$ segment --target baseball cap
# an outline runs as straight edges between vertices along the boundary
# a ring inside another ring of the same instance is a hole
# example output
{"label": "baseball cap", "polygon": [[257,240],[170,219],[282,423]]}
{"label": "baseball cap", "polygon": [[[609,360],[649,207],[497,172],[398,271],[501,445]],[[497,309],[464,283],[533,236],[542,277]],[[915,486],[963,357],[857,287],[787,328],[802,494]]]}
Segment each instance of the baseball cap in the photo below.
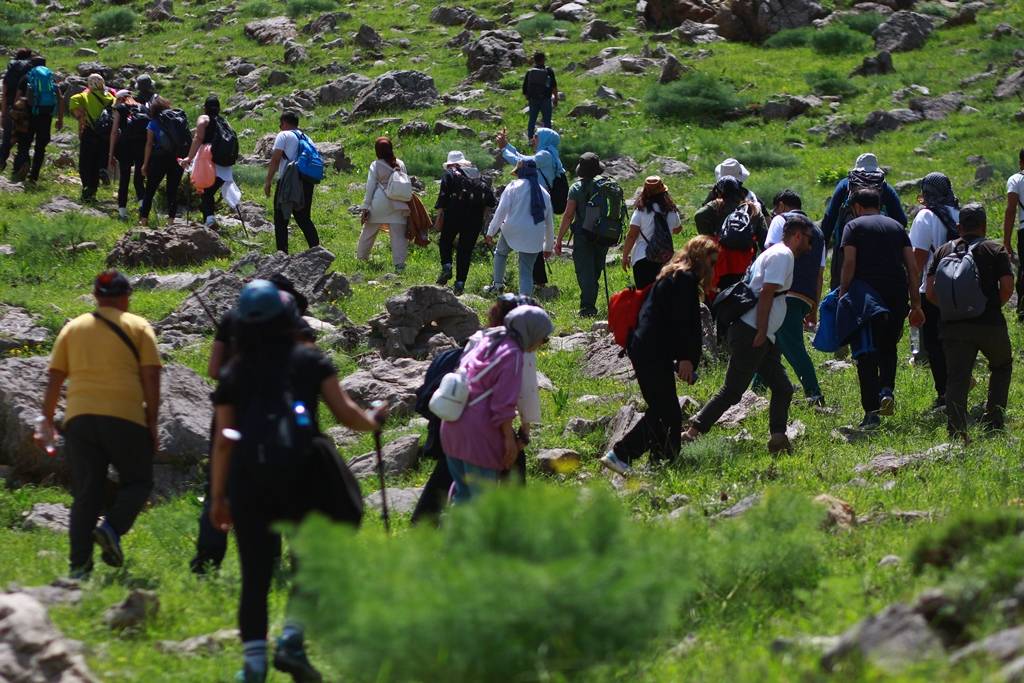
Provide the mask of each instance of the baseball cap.
{"label": "baseball cap", "polygon": [[108,270],[101,273],[95,278],[94,285],[94,295],[104,297],[116,297],[128,295],[133,291],[127,278],[117,270]]}

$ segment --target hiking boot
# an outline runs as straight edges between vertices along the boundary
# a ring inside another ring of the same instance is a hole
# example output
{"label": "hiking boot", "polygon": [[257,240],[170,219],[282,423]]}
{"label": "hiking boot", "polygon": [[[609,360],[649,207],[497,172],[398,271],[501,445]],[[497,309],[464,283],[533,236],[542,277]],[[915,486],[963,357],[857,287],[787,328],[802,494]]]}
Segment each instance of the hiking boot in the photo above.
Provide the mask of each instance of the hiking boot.
{"label": "hiking boot", "polygon": [[488,285],[483,288],[483,294],[487,296],[497,296],[501,295],[504,291],[504,284],[491,283],[493,284]]}
{"label": "hiking boot", "polygon": [[585,308],[578,311],[578,316],[582,318],[593,318],[598,316],[598,310],[595,308]]}
{"label": "hiking boot", "polygon": [[826,403],[823,395],[819,394],[818,395],[807,397],[806,401],[809,407],[816,408],[826,408]]}
{"label": "hiking boot", "polygon": [[436,284],[441,286],[446,285],[453,275],[451,265],[443,265],[441,272],[436,281]]}
{"label": "hiking boot", "polygon": [[300,638],[281,636],[277,640],[273,661],[274,668],[282,672],[290,674],[295,683],[319,683],[323,680],[318,670],[311,664],[304,650],[303,644]]}
{"label": "hiking boot", "polygon": [[265,683],[267,676],[267,670],[258,670],[250,668],[247,664],[243,668],[236,673],[235,679],[236,683]]}
{"label": "hiking boot", "polygon": [[457,296],[461,296],[464,292],[464,283],[460,281],[455,281],[453,288],[453,293]]}
{"label": "hiking boot", "polygon": [[627,477],[633,473],[632,467],[620,459],[613,451],[609,451],[598,460],[602,466],[622,476]]}
{"label": "hiking boot", "polygon": [[14,169],[12,176],[12,182],[23,182],[28,175],[29,171],[29,166],[26,164],[18,168]]}
{"label": "hiking boot", "polygon": [[879,408],[877,412],[879,416],[892,416],[895,412],[895,406],[894,397],[891,392],[883,392],[880,397]]}
{"label": "hiking boot", "polygon": [[792,445],[788,437],[785,433],[772,434],[767,444],[767,449],[769,454],[790,453],[792,452]]}
{"label": "hiking boot", "polygon": [[880,417],[875,413],[867,413],[857,428],[863,431],[872,431],[878,428],[881,424]]}
{"label": "hiking boot", "polygon": [[121,548],[119,536],[112,528],[107,521],[104,521],[94,529],[93,534],[94,539],[101,549],[101,558],[104,563],[112,567],[122,567],[125,559]]}
{"label": "hiking boot", "polygon": [[93,563],[91,560],[84,564],[76,567],[71,567],[69,571],[68,578],[77,581],[85,581],[90,578],[94,567]]}

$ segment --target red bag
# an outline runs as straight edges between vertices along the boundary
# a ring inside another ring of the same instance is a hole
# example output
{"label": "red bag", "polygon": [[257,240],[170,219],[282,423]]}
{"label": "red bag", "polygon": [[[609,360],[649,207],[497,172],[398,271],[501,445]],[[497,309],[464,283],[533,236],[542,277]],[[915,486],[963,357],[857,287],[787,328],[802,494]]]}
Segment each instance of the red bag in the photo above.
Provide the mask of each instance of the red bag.
{"label": "red bag", "polygon": [[615,343],[624,348],[627,347],[631,334],[637,326],[641,308],[653,285],[649,285],[641,289],[631,286],[610,297],[608,305],[608,326],[613,335]]}

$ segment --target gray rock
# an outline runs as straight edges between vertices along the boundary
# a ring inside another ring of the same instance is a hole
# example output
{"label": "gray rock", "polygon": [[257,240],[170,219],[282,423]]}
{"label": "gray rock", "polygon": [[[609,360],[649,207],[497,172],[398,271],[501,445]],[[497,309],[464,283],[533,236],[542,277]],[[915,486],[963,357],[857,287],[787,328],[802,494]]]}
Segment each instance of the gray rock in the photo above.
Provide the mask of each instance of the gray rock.
{"label": "gray rock", "polygon": [[922,47],[933,30],[933,19],[926,15],[909,11],[898,11],[893,14],[872,33],[875,40],[876,50],[891,52],[909,51]]}
{"label": "gray rock", "polygon": [[1001,80],[996,87],[994,95],[996,99],[1006,99],[1020,95],[1024,90],[1024,69],[1020,69],[1010,73]]}
{"label": "gray rock", "polygon": [[462,118],[489,123],[502,123],[504,120],[501,114],[489,109],[479,109],[459,106],[447,109],[444,113],[443,116]]}
{"label": "gray rock", "polygon": [[339,24],[351,18],[351,14],[343,11],[336,11],[322,14],[316,19],[305,25],[302,29],[303,33],[314,36],[321,36],[335,30]]}
{"label": "gray rock", "polygon": [[467,58],[467,70],[471,73],[476,72],[483,67],[496,67],[507,70],[526,64],[527,58],[524,50],[522,37],[518,32],[506,30],[485,31],[475,40],[463,47],[463,51]]}
{"label": "gray rock", "polygon": [[601,160],[605,169],[603,175],[610,177],[621,183],[622,182],[631,180],[639,176],[643,169],[635,160],[628,156],[622,155]]}
{"label": "gray rock", "polygon": [[405,70],[407,71],[389,71],[377,77],[358,93],[351,113],[353,117],[398,110],[429,107],[436,103],[439,97],[433,79],[422,72]]}
{"label": "gray rock", "polygon": [[154,645],[158,651],[165,654],[171,654],[183,656],[209,656],[219,654],[228,646],[234,645],[238,640],[240,632],[236,629],[222,629],[212,633],[191,637],[181,641],[160,640]]}
{"label": "gray rock", "polygon": [[246,36],[255,40],[261,45],[276,44],[283,45],[287,40],[297,38],[296,26],[287,16],[278,16],[249,22],[245,25],[244,32]]}
{"label": "gray rock", "polygon": [[27,530],[46,529],[59,533],[65,533],[69,530],[70,518],[70,509],[60,503],[36,503],[26,515],[21,525]]}
{"label": "gray rock", "polygon": [[140,627],[157,615],[160,605],[159,597],[155,591],[137,589],[133,589],[128,595],[123,602],[108,609],[104,615],[104,623],[111,629],[120,630]]}
{"label": "gray rock", "polygon": [[882,511],[865,514],[857,517],[857,525],[871,525],[882,524],[890,522],[896,522],[907,524],[923,521],[932,521],[934,517],[933,513],[929,511],[911,510],[893,510],[889,511]]}
{"label": "gray rock", "polygon": [[93,61],[87,61],[77,64],[76,69],[78,75],[84,78],[93,73],[98,73],[106,80],[111,80],[115,72],[111,68],[106,66],[101,63]]}
{"label": "gray rock", "polygon": [[896,473],[908,467],[924,463],[941,461],[947,459],[959,451],[953,444],[946,443],[931,448],[922,452],[903,454],[887,451],[880,453],[867,463],[855,466],[854,470],[858,473],[870,473],[877,476]]}
{"label": "gray rock", "polygon": [[902,561],[900,557],[895,555],[887,555],[881,558],[877,564],[878,567],[885,567],[896,566],[900,565]]}
{"label": "gray rock", "polygon": [[364,368],[342,379],[342,385],[350,396],[366,409],[373,401],[382,399],[386,401],[393,414],[397,417],[411,414],[415,403],[415,394],[429,365],[429,361],[419,361],[408,358],[381,359],[372,358],[363,362]]}
{"label": "gray rock", "polygon": [[712,519],[729,519],[741,516],[757,505],[761,500],[762,494],[756,493],[748,496],[742,499],[730,507],[714,515]]}
{"label": "gray rock", "polygon": [[587,23],[580,35],[581,40],[589,40],[600,41],[618,37],[620,33],[620,29],[613,24],[601,19],[594,19]]}
{"label": "gray rock", "polygon": [[622,348],[615,344],[613,337],[609,334],[592,335],[591,342],[586,346],[583,364],[583,376],[593,379],[602,378],[610,378],[622,380],[633,379],[634,373],[632,365],[627,356],[620,356]]}
{"label": "gray rock", "polygon": [[[236,92],[240,93],[253,92],[262,88],[264,81],[268,78],[271,71],[269,67],[262,66],[247,71],[244,75],[239,76],[236,80],[235,85]],[[231,107],[231,111],[237,111],[242,100],[238,100],[239,104],[236,104]]]}
{"label": "gray rock", "polygon": [[430,13],[429,17],[431,22],[446,26],[463,26],[477,14],[474,11],[460,6],[455,7],[437,6]]}
{"label": "gray rock", "polygon": [[208,456],[209,449],[209,428],[213,415],[213,410],[209,401],[210,387],[200,376],[188,367],[178,364],[165,365],[161,374],[161,400],[158,430],[159,448],[154,462],[180,465],[197,463]]}
{"label": "gray rock", "polygon": [[55,216],[65,213],[74,213],[80,215],[95,217],[105,217],[105,214],[98,210],[93,208],[86,208],[66,197],[59,196],[40,206],[39,211],[45,215]]}
{"label": "gray rock", "polygon": [[603,428],[608,425],[611,419],[608,415],[595,420],[579,417],[570,418],[566,424],[563,434],[568,436],[573,434],[583,436]]}
{"label": "gray rock", "polygon": [[384,40],[374,28],[366,24],[362,24],[356,32],[352,35],[352,39],[355,44],[371,50],[378,50],[382,48],[384,44]]}
{"label": "gray rock", "polygon": [[673,158],[660,156],[652,156],[649,162],[657,165],[661,174],[668,176],[692,176],[694,172],[688,164]]}
{"label": "gray rock", "polygon": [[472,128],[443,119],[438,119],[434,124],[432,130],[434,135],[440,135],[453,134],[470,138],[476,138],[477,134]]}
{"label": "gray rock", "polygon": [[[284,43],[285,47],[283,60],[286,65],[295,65],[304,62],[308,60],[308,53],[305,47],[294,41],[289,40]],[[273,85],[273,83],[269,83],[269,79],[276,73],[282,72],[272,72],[268,78],[268,84]]]}
{"label": "gray rock", "polygon": [[588,101],[578,104],[568,113],[568,117],[573,118],[583,118],[602,119],[607,118],[610,113],[607,108]]}
{"label": "gray rock", "polygon": [[579,453],[573,450],[564,448],[554,448],[552,449],[545,449],[537,453],[536,458],[540,468],[545,474],[566,474],[576,470],[580,467],[581,459]]}
{"label": "gray rock", "polygon": [[953,92],[937,97],[918,97],[911,99],[909,105],[912,110],[920,112],[924,119],[931,120],[941,120],[961,109],[965,101],[964,94],[957,92]]}
{"label": "gray rock", "polygon": [[360,440],[360,433],[354,431],[341,425],[337,425],[326,430],[325,434],[334,442],[337,447],[341,448],[346,447],[355,443]]}
{"label": "gray rock", "polygon": [[632,403],[628,403],[620,407],[609,423],[607,429],[608,437],[604,445],[604,451],[609,450],[618,442],[639,422],[643,415]]}
{"label": "gray rock", "polygon": [[193,290],[205,283],[210,277],[212,273],[209,271],[200,273],[184,272],[165,274],[149,273],[130,277],[129,281],[134,291],[146,290],[167,291],[180,291]]}
{"label": "gray rock", "polygon": [[[390,488],[386,489],[386,498],[390,514],[411,514],[415,507],[422,493],[422,488]],[[364,503],[367,508],[372,508],[378,512],[382,511],[382,497],[380,491],[376,491],[364,498]]]}
{"label": "gray rock", "polygon": [[176,20],[173,14],[173,5],[171,0],[155,0],[152,6],[145,13],[146,18],[153,22],[170,21]]}
{"label": "gray rock", "polygon": [[863,123],[853,126],[853,132],[862,140],[869,140],[881,133],[897,130],[907,124],[918,122],[924,119],[923,115],[919,112],[911,109],[900,108],[887,111],[878,110],[869,114]]}
{"label": "gray rock", "polygon": [[[60,605],[76,605],[81,602],[82,594],[81,584],[76,580],[59,577],[46,586],[23,587],[17,584],[9,584],[5,593],[19,593],[27,595],[37,600],[45,606]],[[0,671],[4,670],[0,663]]]}
{"label": "gray rock", "polygon": [[834,373],[852,369],[855,365],[849,361],[830,359],[823,362],[820,366],[829,373]]}
{"label": "gray rock", "polygon": [[554,17],[559,20],[574,22],[580,22],[589,20],[593,17],[593,13],[583,4],[576,2],[570,2],[563,4],[553,11]]}
{"label": "gray rock", "polygon": [[763,105],[761,111],[762,117],[766,120],[788,120],[804,114],[818,107],[822,106],[823,102],[820,98],[812,95],[801,96],[785,95],[780,95],[771,99]]}
{"label": "gray rock", "polygon": [[278,252],[267,254],[251,252],[231,266],[230,272],[242,276],[267,279],[278,273],[285,275],[295,286],[297,290],[307,297],[311,305],[331,299],[325,292],[331,287],[336,287],[334,273],[328,271],[335,258],[334,254],[323,247],[319,246],[294,254],[285,254]]}
{"label": "gray rock", "polygon": [[119,266],[131,268],[140,266],[161,267],[178,267],[198,264],[212,259],[230,256],[230,249],[215,231],[198,224],[183,225],[177,223],[160,230],[139,229],[128,233],[117,242],[106,260],[108,266]]}
{"label": "gray rock", "polygon": [[468,30],[463,30],[446,42],[446,46],[450,48],[456,48],[460,49],[472,42],[473,38],[472,32]]}
{"label": "gray rock", "polygon": [[0,352],[6,352],[17,349],[23,349],[45,343],[51,338],[50,330],[39,324],[39,318],[22,308],[0,304]]}
{"label": "gray rock", "polygon": [[883,75],[895,72],[893,63],[891,53],[887,51],[883,51],[874,56],[865,57],[861,65],[854,69],[850,76],[858,75],[862,76],[879,75]]}
{"label": "gray rock", "polygon": [[353,100],[361,91],[371,84],[371,78],[358,74],[348,74],[336,80],[321,86],[317,93],[317,101],[323,105],[331,105]]}
{"label": "gray rock", "polygon": [[726,40],[718,32],[718,26],[711,23],[704,23],[688,20],[684,20],[681,24],[674,29],[670,34],[683,43],[691,45],[701,45],[719,42]]}
{"label": "gray rock", "polygon": [[234,307],[239,293],[244,283],[241,276],[228,272],[215,271],[206,282],[192,296],[186,297],[177,309],[154,325],[161,343],[175,349],[198,341],[202,336],[212,334],[219,320]]}
{"label": "gray rock", "polygon": [[427,135],[431,133],[431,126],[426,121],[416,120],[402,125],[398,130],[398,134],[401,136],[410,136]]}
{"label": "gray rock", "polygon": [[[419,436],[403,436],[385,443],[382,448],[382,459],[385,475],[400,475],[416,465],[420,452]],[[370,452],[351,459],[348,463],[349,468],[356,477],[361,479],[377,476],[376,452]]]}
{"label": "gray rock", "polygon": [[618,92],[613,89],[603,85],[600,85],[595,93],[595,97],[602,99],[616,101],[621,101],[623,98]]}
{"label": "gray rock", "polygon": [[955,665],[966,659],[981,655],[985,656],[1003,663],[1007,663],[1024,656],[1024,626],[1019,626],[996,632],[985,638],[970,644],[955,651],[950,658],[950,663]]}
{"label": "gray rock", "polygon": [[727,428],[738,428],[742,422],[753,413],[762,411],[768,408],[769,400],[747,389],[742,396],[739,402],[725,411],[716,423],[719,426]]}
{"label": "gray rock", "polygon": [[801,634],[793,637],[780,637],[773,640],[770,647],[773,653],[780,654],[792,652],[806,651],[824,653],[835,647],[839,640],[838,636],[814,636]]}
{"label": "gray rock", "polygon": [[473,310],[458,300],[450,290],[435,286],[413,286],[403,293],[389,299],[385,304],[385,312],[369,320],[370,332],[369,345],[379,350],[383,357],[421,357],[425,354],[427,340],[439,331],[461,343],[480,328],[479,318]]}
{"label": "gray rock", "polygon": [[884,671],[890,673],[897,673],[912,664],[941,656],[943,651],[942,642],[923,617],[906,605],[896,603],[857,624],[841,635],[838,643],[823,655],[821,662],[824,668],[830,671],[841,661],[852,655],[863,657]]}
{"label": "gray rock", "polygon": [[679,80],[685,71],[690,70],[689,67],[685,67],[674,55],[669,54],[664,60],[659,78],[659,83],[664,84],[670,83]]}
{"label": "gray rock", "polygon": [[548,347],[553,351],[565,351],[569,352],[574,351],[585,350],[594,340],[590,333],[581,332],[563,336],[553,337],[549,339]]}
{"label": "gray rock", "polygon": [[66,639],[50,620],[46,607],[36,599],[24,593],[0,594],[0,670],[5,680],[46,683],[98,683],[98,679],[90,671],[81,652],[81,645],[75,641]]}

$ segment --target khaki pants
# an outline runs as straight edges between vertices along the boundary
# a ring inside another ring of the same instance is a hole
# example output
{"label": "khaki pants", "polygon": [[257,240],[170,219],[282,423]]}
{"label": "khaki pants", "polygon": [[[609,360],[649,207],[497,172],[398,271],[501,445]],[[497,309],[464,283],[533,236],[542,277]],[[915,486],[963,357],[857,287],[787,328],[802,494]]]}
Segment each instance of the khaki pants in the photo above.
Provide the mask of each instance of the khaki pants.
{"label": "khaki pants", "polygon": [[[405,266],[408,249],[408,241],[406,237],[406,224],[391,223],[388,231],[390,238],[393,266]],[[383,224],[367,222],[362,228],[358,241],[356,255],[358,260],[367,260],[378,233]]]}

